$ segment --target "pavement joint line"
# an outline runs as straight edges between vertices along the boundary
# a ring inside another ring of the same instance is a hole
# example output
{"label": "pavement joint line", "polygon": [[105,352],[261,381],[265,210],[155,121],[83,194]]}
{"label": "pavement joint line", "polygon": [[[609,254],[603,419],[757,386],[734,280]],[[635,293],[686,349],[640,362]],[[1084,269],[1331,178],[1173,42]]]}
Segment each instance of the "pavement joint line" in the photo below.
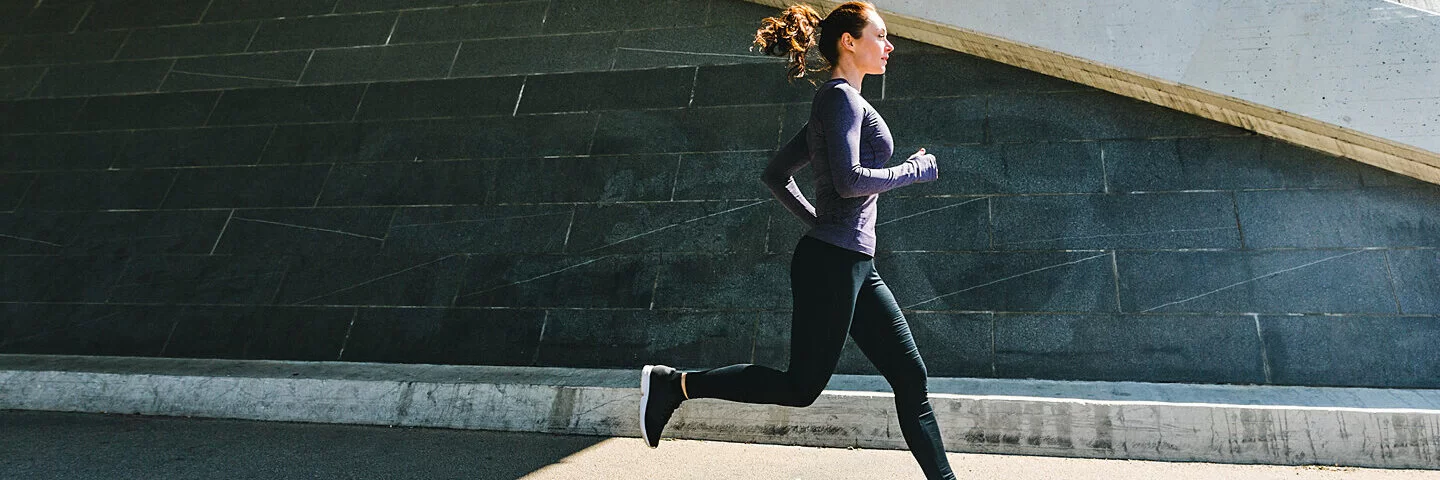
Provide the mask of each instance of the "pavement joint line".
{"label": "pavement joint line", "polygon": [[[1440,389],[1400,389],[951,378],[931,378],[929,395],[949,451],[955,452],[1175,461],[1440,469]],[[323,423],[389,425],[629,437],[637,435],[638,370],[243,360],[219,360],[0,354],[0,409],[115,413]],[[904,440],[894,425],[894,400],[882,376],[840,374],[810,408],[793,408],[697,399],[680,406],[665,433],[670,438],[812,446],[904,449]]]}

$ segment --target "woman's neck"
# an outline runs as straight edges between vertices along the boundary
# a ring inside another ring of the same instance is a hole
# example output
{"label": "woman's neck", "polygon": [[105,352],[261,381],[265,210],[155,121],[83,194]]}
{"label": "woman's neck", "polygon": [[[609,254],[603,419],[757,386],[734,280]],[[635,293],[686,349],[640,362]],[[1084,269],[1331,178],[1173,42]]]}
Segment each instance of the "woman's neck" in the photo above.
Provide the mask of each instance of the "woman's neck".
{"label": "woman's neck", "polygon": [[854,88],[858,91],[862,91],[862,84],[865,74],[861,72],[857,69],[843,63],[832,68],[832,74],[831,79],[842,78]]}

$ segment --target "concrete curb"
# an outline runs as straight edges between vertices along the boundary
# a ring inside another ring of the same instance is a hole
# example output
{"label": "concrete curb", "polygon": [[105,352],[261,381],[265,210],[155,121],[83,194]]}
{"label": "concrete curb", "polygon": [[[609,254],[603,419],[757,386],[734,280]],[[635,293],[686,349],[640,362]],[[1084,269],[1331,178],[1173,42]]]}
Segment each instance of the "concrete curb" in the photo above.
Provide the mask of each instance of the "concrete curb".
{"label": "concrete curb", "polygon": [[[932,399],[949,451],[964,452],[1179,461],[1440,469],[1440,390],[1233,386],[938,378],[931,381]],[[63,411],[521,431],[610,436],[637,436],[638,371],[468,366],[0,355],[0,409]],[[750,405],[711,400],[690,401],[678,411],[664,435],[679,438],[834,447],[905,448],[883,378],[838,374],[818,401],[807,408]]]}

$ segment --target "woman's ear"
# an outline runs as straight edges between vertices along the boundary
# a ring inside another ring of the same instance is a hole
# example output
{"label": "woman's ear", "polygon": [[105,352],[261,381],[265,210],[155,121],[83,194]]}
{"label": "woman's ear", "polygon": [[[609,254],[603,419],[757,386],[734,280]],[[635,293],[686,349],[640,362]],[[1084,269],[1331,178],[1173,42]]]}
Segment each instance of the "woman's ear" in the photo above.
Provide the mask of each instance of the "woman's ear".
{"label": "woman's ear", "polygon": [[852,51],[855,47],[854,37],[847,32],[841,34],[840,41],[840,46],[844,48],[848,49]]}

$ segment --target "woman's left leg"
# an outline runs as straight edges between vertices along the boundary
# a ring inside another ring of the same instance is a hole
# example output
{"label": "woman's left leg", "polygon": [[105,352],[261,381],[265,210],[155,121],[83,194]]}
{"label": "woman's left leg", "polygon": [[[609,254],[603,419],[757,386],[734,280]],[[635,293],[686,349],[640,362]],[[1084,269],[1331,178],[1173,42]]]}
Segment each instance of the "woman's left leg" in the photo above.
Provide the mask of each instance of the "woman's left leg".
{"label": "woman's left leg", "polygon": [[854,316],[850,328],[850,335],[861,350],[889,382],[895,394],[898,421],[907,445],[928,479],[955,479],[954,473],[949,465],[933,410],[928,401],[927,371],[911,334],[908,324],[892,294],[873,266],[861,287],[856,303]]}

